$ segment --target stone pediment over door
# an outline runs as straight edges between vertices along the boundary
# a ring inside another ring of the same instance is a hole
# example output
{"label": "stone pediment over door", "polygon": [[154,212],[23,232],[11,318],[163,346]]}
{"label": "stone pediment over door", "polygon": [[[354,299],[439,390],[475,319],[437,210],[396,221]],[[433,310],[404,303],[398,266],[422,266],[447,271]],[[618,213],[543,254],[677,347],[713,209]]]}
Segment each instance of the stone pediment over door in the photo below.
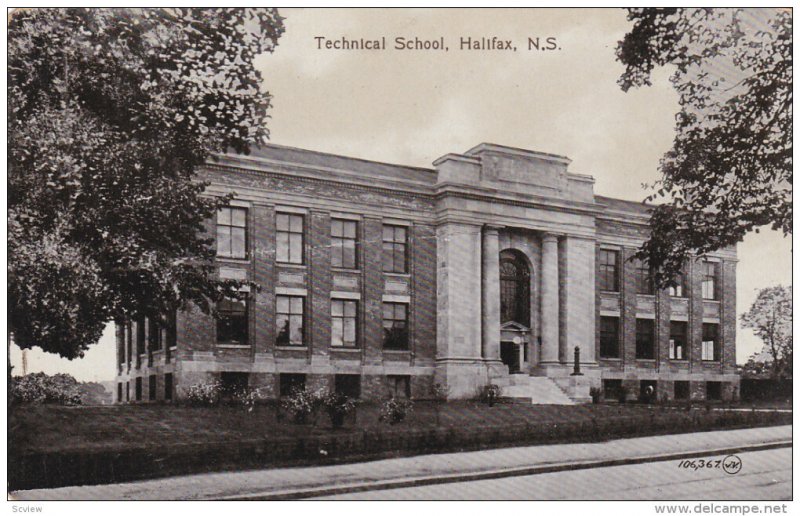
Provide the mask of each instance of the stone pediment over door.
{"label": "stone pediment over door", "polygon": [[518,343],[528,341],[531,330],[523,325],[512,320],[501,325],[501,341],[510,341]]}

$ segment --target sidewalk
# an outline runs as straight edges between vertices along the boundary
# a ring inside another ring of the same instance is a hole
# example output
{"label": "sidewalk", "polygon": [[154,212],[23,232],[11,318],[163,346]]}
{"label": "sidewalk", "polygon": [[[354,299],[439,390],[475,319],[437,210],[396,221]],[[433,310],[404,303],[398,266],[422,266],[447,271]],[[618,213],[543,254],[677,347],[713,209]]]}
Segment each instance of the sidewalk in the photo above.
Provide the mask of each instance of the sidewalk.
{"label": "sidewalk", "polygon": [[471,452],[428,455],[340,465],[275,469],[195,475],[126,483],[94,486],[80,486],[12,492],[9,498],[19,500],[163,500],[303,498],[308,496],[408,485],[420,485],[476,478],[487,478],[606,465],[650,460],[695,452],[699,455],[714,456],[716,451],[791,443],[792,426],[747,429],[670,435],[618,440],[596,443],[551,445],[495,449]]}

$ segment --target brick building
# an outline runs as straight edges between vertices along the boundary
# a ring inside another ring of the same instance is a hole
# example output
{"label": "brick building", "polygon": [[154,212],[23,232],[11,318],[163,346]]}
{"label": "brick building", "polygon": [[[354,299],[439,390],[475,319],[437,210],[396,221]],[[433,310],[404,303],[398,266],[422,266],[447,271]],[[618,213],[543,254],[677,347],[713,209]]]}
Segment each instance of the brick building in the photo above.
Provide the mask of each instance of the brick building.
{"label": "brick building", "polygon": [[[593,177],[569,172],[566,157],[484,143],[462,154],[448,154],[435,161],[432,169],[399,166],[273,145],[255,149],[250,156],[224,155],[201,171],[213,196],[235,191],[235,200],[207,226],[216,242],[219,277],[254,281],[262,287],[245,301],[224,302],[218,320],[192,309],[177,314],[168,329],[148,320],[117,325],[118,401],[172,400],[184,396],[189,386],[219,379],[225,384],[258,387],[269,397],[277,397],[297,385],[332,388],[367,399],[395,396],[429,397],[434,382],[445,386],[451,398],[471,397],[490,382],[501,386],[506,395],[553,403],[587,399],[590,386],[601,386],[610,397],[624,384],[631,399],[652,386],[659,398],[726,399],[736,394],[739,379],[735,372],[735,248],[727,249],[688,263],[677,287],[654,292],[646,268],[629,259],[646,236],[648,216],[642,204],[593,195]],[[575,348],[579,348],[581,376],[573,374]]]}

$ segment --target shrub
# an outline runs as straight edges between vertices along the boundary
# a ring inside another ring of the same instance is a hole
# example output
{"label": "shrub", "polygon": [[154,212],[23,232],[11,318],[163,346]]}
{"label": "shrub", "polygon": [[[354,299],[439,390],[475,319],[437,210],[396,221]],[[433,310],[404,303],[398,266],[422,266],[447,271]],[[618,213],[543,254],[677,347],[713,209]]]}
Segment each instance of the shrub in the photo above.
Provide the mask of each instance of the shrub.
{"label": "shrub", "polygon": [[600,401],[602,393],[601,389],[597,387],[591,387],[589,391],[593,404],[598,404]]}
{"label": "shrub", "polygon": [[242,407],[248,412],[252,412],[255,406],[263,397],[259,388],[249,388],[245,387],[234,391],[232,394],[231,399],[233,403]]}
{"label": "shrub", "polygon": [[311,416],[315,414],[317,410],[322,403],[324,398],[324,391],[318,391],[312,392],[305,389],[296,388],[292,391],[290,395],[281,401],[281,407],[291,413],[295,423],[304,424],[308,422]]}
{"label": "shrub", "polygon": [[409,400],[394,398],[390,398],[382,404],[380,412],[379,421],[394,425],[403,421],[413,409],[413,403]]}
{"label": "shrub", "polygon": [[490,407],[494,405],[497,400],[500,396],[500,389],[498,385],[490,384],[483,387],[481,394],[481,400],[485,403],[487,403]]}
{"label": "shrub", "polygon": [[325,408],[331,420],[332,426],[335,428],[341,427],[343,424],[344,417],[356,410],[357,402],[356,400],[345,395],[334,391],[328,391],[322,395],[321,403]]}
{"label": "shrub", "polygon": [[221,382],[215,381],[210,383],[196,384],[190,386],[186,395],[186,400],[188,404],[196,406],[211,406],[219,404],[221,398],[222,390]]}
{"label": "shrub", "polygon": [[35,403],[69,405],[82,405],[82,398],[78,382],[69,374],[58,374],[51,376],[44,373],[32,373],[21,377],[12,377],[11,392],[12,403]]}

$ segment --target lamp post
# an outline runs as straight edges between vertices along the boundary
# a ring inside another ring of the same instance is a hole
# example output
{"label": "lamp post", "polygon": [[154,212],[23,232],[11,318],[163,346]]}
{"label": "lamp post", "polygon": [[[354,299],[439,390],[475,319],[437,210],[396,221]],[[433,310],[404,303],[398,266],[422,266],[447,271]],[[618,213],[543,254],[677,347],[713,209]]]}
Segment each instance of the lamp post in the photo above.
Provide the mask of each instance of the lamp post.
{"label": "lamp post", "polygon": [[570,376],[579,376],[583,375],[580,370],[580,350],[579,346],[575,346],[574,351],[574,368],[573,372]]}

